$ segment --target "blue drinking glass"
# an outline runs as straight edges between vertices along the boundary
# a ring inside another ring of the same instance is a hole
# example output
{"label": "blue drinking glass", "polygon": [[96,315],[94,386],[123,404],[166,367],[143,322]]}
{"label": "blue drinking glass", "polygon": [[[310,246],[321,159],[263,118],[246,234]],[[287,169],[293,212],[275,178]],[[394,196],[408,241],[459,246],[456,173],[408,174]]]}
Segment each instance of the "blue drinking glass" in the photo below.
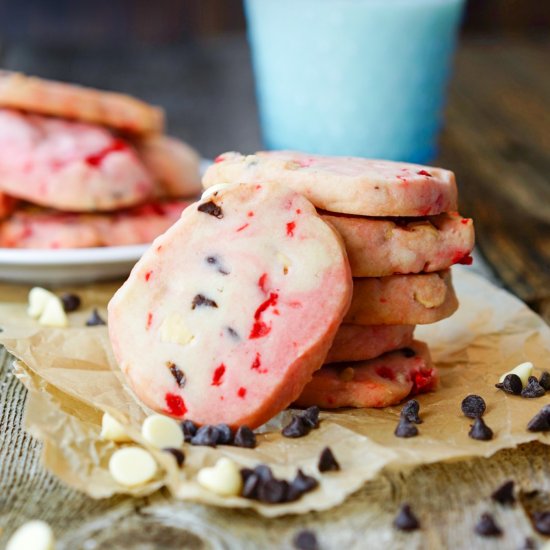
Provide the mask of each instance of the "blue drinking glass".
{"label": "blue drinking glass", "polygon": [[438,132],[441,128],[446,86],[465,0],[245,0],[245,6],[264,144],[269,149],[293,149],[317,154],[347,155],[424,163],[436,156]]}

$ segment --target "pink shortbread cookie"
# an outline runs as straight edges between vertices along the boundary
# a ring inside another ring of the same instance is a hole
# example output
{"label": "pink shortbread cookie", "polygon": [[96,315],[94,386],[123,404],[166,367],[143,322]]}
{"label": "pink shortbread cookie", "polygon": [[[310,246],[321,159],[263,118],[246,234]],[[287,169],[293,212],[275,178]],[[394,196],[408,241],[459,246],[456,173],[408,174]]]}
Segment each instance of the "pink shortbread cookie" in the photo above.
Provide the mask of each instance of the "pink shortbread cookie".
{"label": "pink shortbread cookie", "polygon": [[295,400],[323,361],[350,302],[352,285],[349,264],[339,235],[320,218],[312,204],[300,194],[277,184],[232,185],[187,208],[178,222],[156,240],[135,266],[127,280],[110,301],[108,324],[115,357],[132,388],[146,405],[157,411],[203,424],[226,423],[233,427],[245,424],[253,428],[265,422]]}
{"label": "pink shortbread cookie", "polygon": [[305,407],[316,405],[322,408],[331,409],[343,407],[366,407],[381,408],[397,404],[409,396],[427,392],[436,389],[439,379],[438,371],[433,364],[426,344],[415,340],[410,346],[402,350],[395,351],[367,361],[326,365],[314,373],[312,380],[306,386],[294,404]]}
{"label": "pink shortbread cookie", "polygon": [[456,213],[448,213],[421,219],[401,218],[385,219],[322,213],[324,219],[332,224],[343,237],[352,271],[353,277],[378,277],[386,275],[441,271],[456,263],[471,263],[471,252],[474,246],[474,228],[472,219],[462,217]]}
{"label": "pink shortbread cookie", "polygon": [[345,323],[364,325],[382,325],[426,324],[433,323],[450,316],[455,312],[458,306],[458,302],[453,288],[450,270],[446,270],[441,272],[422,274],[396,275],[378,278],[353,278],[353,284],[354,288],[351,306],[345,317]]}
{"label": "pink shortbread cookie", "polygon": [[346,361],[362,361],[377,357],[389,351],[405,347],[411,343],[413,339],[414,325],[374,325],[370,326],[360,325],[342,324],[337,333],[324,363],[330,363]]}
{"label": "pink shortbread cookie", "polygon": [[9,248],[42,249],[78,248],[143,244],[151,242],[170,227],[180,216],[185,207],[191,203],[184,201],[171,201],[148,204],[113,213],[97,214],[88,214],[66,213],[35,208],[23,208],[18,210],[8,219],[0,223],[0,247]]}
{"label": "pink shortbread cookie", "polygon": [[159,185],[159,192],[160,196],[191,198],[199,196],[201,192],[200,171],[199,173],[200,158],[196,151],[184,142],[168,136],[158,135],[134,142],[140,158]]}
{"label": "pink shortbread cookie", "polygon": [[457,190],[453,172],[439,168],[396,162],[349,157],[332,157],[313,155],[289,151],[274,151],[245,156],[231,151],[219,156],[206,172],[203,181],[204,188],[221,183],[243,183],[272,182],[284,184],[303,194],[317,207],[328,211],[369,216],[427,216],[457,210]]}
{"label": "pink shortbread cookie", "polygon": [[151,196],[154,190],[154,181],[139,159],[134,149],[102,127],[83,123],[21,113],[6,109],[0,109],[0,191],[42,206],[71,211],[113,210],[138,204]]}

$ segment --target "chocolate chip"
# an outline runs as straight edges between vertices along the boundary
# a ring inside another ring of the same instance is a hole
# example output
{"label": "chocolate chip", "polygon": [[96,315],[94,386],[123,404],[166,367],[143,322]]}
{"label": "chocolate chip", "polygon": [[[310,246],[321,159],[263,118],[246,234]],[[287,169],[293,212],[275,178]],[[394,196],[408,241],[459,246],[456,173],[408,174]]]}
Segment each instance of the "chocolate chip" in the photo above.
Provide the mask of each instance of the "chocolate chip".
{"label": "chocolate chip", "polygon": [[302,417],[298,416],[293,416],[289,424],[283,428],[282,433],[283,436],[289,438],[297,438],[302,437],[306,435],[310,432],[310,426],[306,424]]}
{"label": "chocolate chip", "polygon": [[299,469],[294,479],[291,483],[291,488],[294,492],[298,493],[298,497],[302,494],[310,491],[316,488],[319,483],[316,478],[305,474]]}
{"label": "chocolate chip", "polygon": [[332,471],[336,471],[340,470],[340,466],[332,452],[329,447],[325,447],[321,453],[318,463],[318,468],[320,472]]}
{"label": "chocolate chip", "polygon": [[185,386],[186,382],[186,378],[183,372],[172,362],[168,362],[167,365],[171,373],[179,387],[182,388]]}
{"label": "chocolate chip", "polygon": [[527,426],[528,431],[537,432],[541,432],[550,431],[550,405],[545,405],[529,422]]}
{"label": "chocolate chip", "polygon": [[222,424],[215,425],[218,431],[219,435],[218,440],[218,444],[222,444],[229,445],[233,442],[233,433],[230,427],[226,424]]}
{"label": "chocolate chip", "polygon": [[549,391],[550,389],[550,374],[548,371],[544,371],[546,372],[543,372],[539,379],[539,385],[545,389],[545,391]]}
{"label": "chocolate chip", "polygon": [[419,430],[415,425],[404,418],[400,418],[400,420],[394,432],[395,436],[403,438],[407,438],[414,437],[419,435]]}
{"label": "chocolate chip", "polygon": [[489,428],[481,417],[475,419],[473,426],[472,424],[468,434],[472,439],[486,441],[493,439],[493,431]]}
{"label": "chocolate chip", "polygon": [[400,350],[403,355],[407,358],[411,358],[415,356],[416,356],[416,352],[412,348],[406,347],[407,348],[403,348]]}
{"label": "chocolate chip", "polygon": [[521,396],[525,398],[536,398],[541,397],[545,395],[546,391],[539,383],[538,379],[534,376],[530,376],[528,379],[528,382],[521,392]]}
{"label": "chocolate chip", "polygon": [[481,417],[484,413],[486,409],[486,404],[483,398],[477,395],[473,394],[465,397],[461,404],[461,409],[463,413],[466,417],[472,418],[476,418]]}
{"label": "chocolate chip", "polygon": [[179,449],[175,448],[165,448],[161,450],[169,453],[173,455],[177,463],[178,467],[180,467],[184,464],[185,458],[184,452]]}
{"label": "chocolate chip", "polygon": [[186,442],[190,442],[193,437],[196,433],[197,432],[197,428],[196,424],[192,421],[190,420],[186,420],[181,423],[181,427],[184,435],[184,439]]}
{"label": "chocolate chip", "polygon": [[79,296],[75,294],[69,293],[65,293],[60,298],[64,308],[65,312],[74,312],[79,308],[81,304],[81,300]]}
{"label": "chocolate chip", "polygon": [[208,214],[215,217],[219,219],[223,219],[223,213],[221,207],[216,204],[212,201],[208,201],[208,202],[200,204],[198,207],[198,211]]}
{"label": "chocolate chip", "polygon": [[193,299],[191,309],[193,310],[197,307],[206,306],[204,307],[209,307],[218,308],[218,306],[216,302],[208,298],[201,294],[197,294]]}
{"label": "chocolate chip", "polygon": [[479,521],[476,525],[474,529],[477,534],[484,537],[497,537],[502,535],[502,531],[495,521],[492,515],[488,513],[483,513]]}
{"label": "chocolate chip", "polygon": [[91,315],[87,320],[86,322],[86,326],[95,326],[106,325],[106,322],[102,319],[97,310],[95,307]]}
{"label": "chocolate chip", "polygon": [[319,424],[319,416],[320,410],[318,406],[311,406],[300,413],[299,415],[306,424],[312,428],[318,428]]}
{"label": "chocolate chip", "polygon": [[216,447],[216,446],[219,441],[219,432],[215,426],[205,425],[200,427],[190,441],[192,445]]}
{"label": "chocolate chip", "polygon": [[520,378],[515,374],[507,374],[502,383],[497,384],[494,386],[508,393],[516,395],[522,394],[521,393],[523,386]]}
{"label": "chocolate chip", "polygon": [[316,536],[313,531],[307,530],[302,530],[295,535],[293,539],[293,545],[295,549],[302,550],[319,550],[319,545]]}
{"label": "chocolate chip", "polygon": [[543,512],[534,512],[532,516],[534,524],[535,529],[540,533],[546,535],[550,535],[550,512],[545,511]]}
{"label": "chocolate chip", "polygon": [[233,443],[235,446],[247,448],[254,448],[256,445],[256,437],[254,433],[251,429],[246,426],[240,426],[237,430],[235,434]]}
{"label": "chocolate chip", "polygon": [[535,550],[536,548],[536,544],[533,538],[527,537],[524,542],[524,544],[522,548],[519,550]]}
{"label": "chocolate chip", "polygon": [[514,504],[516,500],[514,493],[514,481],[510,480],[501,485],[501,486],[492,493],[491,498],[495,501],[503,505],[510,504]]}
{"label": "chocolate chip", "polygon": [[208,256],[206,259],[207,263],[211,265],[216,266],[219,273],[224,275],[228,275],[230,273],[222,266],[221,266],[219,258],[216,256]]}
{"label": "chocolate chip", "polygon": [[412,399],[405,403],[402,409],[400,414],[401,418],[409,422],[410,423],[414,423],[418,424],[423,423],[419,416],[419,410],[420,406],[417,400]]}
{"label": "chocolate chip", "polygon": [[405,503],[401,507],[398,513],[393,522],[393,525],[398,529],[404,531],[411,531],[419,529],[420,525],[419,521],[412,511],[409,504]]}
{"label": "chocolate chip", "polygon": [[253,471],[259,478],[262,482],[265,482],[275,478],[272,471],[270,467],[264,464],[259,464],[261,465],[256,466]]}
{"label": "chocolate chip", "polygon": [[232,338],[236,340],[240,340],[240,338],[238,334],[233,328],[229,327],[226,328],[226,329],[228,333]]}
{"label": "chocolate chip", "polygon": [[[251,499],[258,499],[258,489],[261,482],[260,477],[252,471],[243,481],[243,488],[241,493],[243,497]],[[242,476],[242,469],[241,474]]]}
{"label": "chocolate chip", "polygon": [[289,487],[288,481],[273,478],[259,484],[257,491],[257,497],[259,501],[272,504],[284,502],[286,498]]}

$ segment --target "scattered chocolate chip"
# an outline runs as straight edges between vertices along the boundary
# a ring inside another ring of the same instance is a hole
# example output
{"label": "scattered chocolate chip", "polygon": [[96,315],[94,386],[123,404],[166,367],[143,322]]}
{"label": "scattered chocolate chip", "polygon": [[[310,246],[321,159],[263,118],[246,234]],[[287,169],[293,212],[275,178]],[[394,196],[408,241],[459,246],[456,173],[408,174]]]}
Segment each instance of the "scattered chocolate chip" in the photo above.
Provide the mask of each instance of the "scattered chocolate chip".
{"label": "scattered chocolate chip", "polygon": [[412,399],[405,403],[402,409],[400,414],[401,418],[409,422],[410,423],[414,423],[418,424],[423,423],[419,416],[419,410],[420,406],[417,400]]}
{"label": "scattered chocolate chip", "polygon": [[258,489],[261,482],[259,476],[253,472],[243,481],[243,488],[241,494],[243,497],[251,499],[258,499]]}
{"label": "scattered chocolate chip", "polygon": [[533,538],[527,537],[524,542],[524,544],[522,548],[519,550],[535,550],[536,548],[536,544]]}
{"label": "scattered chocolate chip", "polygon": [[514,481],[510,480],[501,485],[501,486],[492,493],[491,498],[495,501],[503,505],[510,504],[514,504],[516,500],[514,493]]}
{"label": "scattered chocolate chip", "polygon": [[179,449],[175,448],[164,448],[163,451],[167,452],[173,455],[177,463],[178,467],[180,467],[184,464],[185,458],[184,452]]}
{"label": "scattered chocolate chip", "polygon": [[483,398],[477,395],[473,394],[465,397],[461,404],[461,409],[463,413],[466,417],[472,418],[476,418],[481,417],[484,413],[486,409],[486,404]]}
{"label": "scattered chocolate chip", "polygon": [[493,432],[491,428],[489,428],[481,417],[475,418],[475,420],[468,433],[469,437],[473,439],[485,441],[491,440],[493,437]]}
{"label": "scattered chocolate chip", "polygon": [[297,438],[302,437],[308,434],[311,430],[310,426],[306,424],[302,417],[298,416],[293,416],[289,424],[283,428],[282,433],[283,436],[289,438]]}
{"label": "scattered chocolate chip", "polygon": [[543,387],[545,391],[549,391],[550,389],[550,374],[548,371],[544,371],[546,372],[543,372],[539,379],[539,383],[541,387]]}
{"label": "scattered chocolate chip", "polygon": [[201,294],[197,294],[193,299],[191,309],[194,309],[193,310],[197,307],[206,306],[204,307],[209,307],[218,308],[218,306],[216,302],[208,298]]}
{"label": "scattered chocolate chip", "polygon": [[249,448],[254,448],[256,445],[256,437],[253,431],[249,427],[245,426],[240,426],[237,430],[234,437],[233,443],[235,446]]}
{"label": "scattered chocolate chip", "polygon": [[294,479],[291,483],[291,487],[296,491],[297,491],[301,494],[308,492],[316,488],[319,484],[316,478],[308,475],[304,474],[302,470],[298,468],[298,471]]}
{"label": "scattered chocolate chip", "polygon": [[78,295],[70,293],[65,293],[60,297],[64,309],[67,313],[76,311],[80,307],[81,303],[81,299]]}
{"label": "scattered chocolate chip", "polygon": [[270,467],[264,464],[260,464],[253,469],[254,473],[259,476],[259,479],[263,482],[273,479],[274,479],[274,476],[272,471]]}
{"label": "scattered chocolate chip", "polygon": [[497,537],[502,535],[502,531],[495,521],[492,515],[488,513],[483,513],[479,521],[476,525],[474,529],[477,534],[484,537]]}
{"label": "scattered chocolate chip", "polygon": [[259,484],[257,491],[257,497],[259,501],[272,504],[284,502],[288,493],[289,485],[287,481],[273,478]]}
{"label": "scattered chocolate chip", "polygon": [[417,427],[406,419],[401,417],[397,426],[394,432],[395,436],[403,438],[407,438],[414,437],[419,435],[419,431]]}
{"label": "scattered chocolate chip", "polygon": [[86,322],[86,326],[95,326],[106,325],[106,322],[102,319],[97,310],[95,307],[91,315],[87,320]]}
{"label": "scattered chocolate chip", "polygon": [[319,424],[319,416],[320,410],[318,406],[312,406],[302,411],[299,415],[303,421],[312,428],[318,428]]}
{"label": "scattered chocolate chip", "polygon": [[340,470],[340,466],[332,452],[329,447],[325,447],[322,451],[318,463],[318,468],[320,472],[332,471],[336,471]]}
{"label": "scattered chocolate chip", "polygon": [[545,511],[543,512],[534,512],[532,516],[534,524],[536,531],[542,534],[546,535],[550,535],[550,512]]}
{"label": "scattered chocolate chip", "polygon": [[419,521],[412,511],[409,504],[405,503],[401,507],[398,513],[393,522],[393,525],[398,529],[404,531],[411,531],[419,529],[420,525]]}
{"label": "scattered chocolate chip", "polygon": [[319,550],[319,545],[315,533],[309,530],[302,530],[295,535],[293,539],[293,545],[295,549],[302,550]]}
{"label": "scattered chocolate chip", "polygon": [[190,442],[193,437],[196,433],[197,431],[197,427],[195,423],[190,420],[186,420],[181,423],[181,427],[184,435],[184,438],[185,442]]}
{"label": "scattered chocolate chip", "polygon": [[240,340],[240,338],[238,334],[233,328],[229,327],[226,328],[226,329],[228,333],[232,338],[236,340]]}
{"label": "scattered chocolate chip", "polygon": [[190,441],[192,445],[216,447],[217,443],[219,442],[219,432],[215,426],[205,425],[200,427]]}
{"label": "scattered chocolate chip", "polygon": [[528,379],[528,382],[521,392],[521,396],[525,398],[536,398],[541,397],[545,395],[546,391],[539,383],[538,379],[534,376],[530,376]]}
{"label": "scattered chocolate chip", "polygon": [[523,386],[520,378],[515,374],[507,374],[502,383],[497,384],[494,386],[508,393],[516,395],[522,394],[521,393]]}
{"label": "scattered chocolate chip", "polygon": [[215,217],[219,219],[223,219],[223,213],[221,207],[216,204],[212,201],[208,201],[208,202],[200,204],[198,207],[198,211],[208,214]]}
{"label": "scattered chocolate chip", "polygon": [[412,348],[406,347],[400,350],[403,355],[407,358],[411,358],[415,356],[416,356],[416,352]]}
{"label": "scattered chocolate chip", "polygon": [[545,405],[529,422],[527,426],[528,431],[537,432],[541,432],[550,431],[550,405]]}
{"label": "scattered chocolate chip", "polygon": [[179,387],[182,388],[184,387],[186,382],[186,378],[183,372],[172,362],[168,362],[167,365],[171,373]]}
{"label": "scattered chocolate chip", "polygon": [[211,265],[216,266],[219,273],[224,275],[228,275],[230,273],[222,266],[221,265],[219,259],[217,256],[208,256],[206,259],[207,263]]}
{"label": "scattered chocolate chip", "polygon": [[230,427],[226,424],[221,423],[215,426],[219,433],[218,440],[218,444],[230,445],[233,440],[233,433]]}

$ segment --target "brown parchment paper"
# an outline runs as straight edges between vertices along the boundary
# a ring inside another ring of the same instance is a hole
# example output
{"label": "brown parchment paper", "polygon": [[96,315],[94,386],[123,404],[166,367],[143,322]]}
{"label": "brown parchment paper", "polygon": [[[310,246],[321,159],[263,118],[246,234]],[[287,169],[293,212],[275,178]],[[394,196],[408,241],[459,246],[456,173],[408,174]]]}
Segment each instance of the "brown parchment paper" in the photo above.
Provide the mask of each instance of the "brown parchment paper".
{"label": "brown parchment paper", "polygon": [[[527,432],[526,424],[542,406],[550,402],[550,395],[537,399],[525,399],[498,391],[493,387],[502,373],[527,360],[535,363],[535,375],[550,368],[550,328],[535,314],[513,296],[463,268],[454,269],[454,281],[461,305],[455,316],[442,322],[417,328],[416,337],[428,342],[441,373],[441,388],[436,392],[418,397],[424,422],[419,426],[420,437],[399,440],[393,434],[401,408],[341,410],[322,414],[321,427],[302,439],[283,439],[279,430],[291,414],[287,410],[260,429],[257,448],[253,450],[222,446],[215,449],[185,445],[186,461],[182,470],[177,469],[173,457],[148,447],[162,467],[158,477],[146,486],[131,490],[118,486],[108,474],[108,459],[118,445],[98,439],[102,413],[107,411],[127,425],[132,439],[147,447],[140,435],[140,423],[150,411],[141,405],[124,382],[114,360],[105,327],[82,327],[92,307],[96,307],[105,316],[105,305],[117,285],[103,285],[77,290],[84,299],[82,311],[70,315],[71,327],[67,329],[44,329],[26,316],[24,303],[28,289],[0,285],[0,342],[16,357],[15,372],[29,390],[25,419],[25,428],[44,443],[43,464],[68,484],[96,498],[106,497],[117,493],[148,494],[165,485],[176,498],[226,507],[249,507],[267,516],[327,509],[336,505],[385,468],[402,469],[430,463],[491,455],[499,450],[535,440],[550,443],[550,436]],[[267,462],[279,477],[292,478],[298,467],[319,479],[320,487],[295,503],[267,506],[247,499],[218,497],[200,487],[196,481],[197,470],[206,465],[213,465],[220,456],[229,456],[244,467]],[[460,403],[468,393],[481,394],[487,402],[486,421],[496,434],[491,442],[472,441],[467,435],[471,421],[461,414]],[[342,466],[341,471],[320,475],[316,467],[320,451],[328,444]]]}

